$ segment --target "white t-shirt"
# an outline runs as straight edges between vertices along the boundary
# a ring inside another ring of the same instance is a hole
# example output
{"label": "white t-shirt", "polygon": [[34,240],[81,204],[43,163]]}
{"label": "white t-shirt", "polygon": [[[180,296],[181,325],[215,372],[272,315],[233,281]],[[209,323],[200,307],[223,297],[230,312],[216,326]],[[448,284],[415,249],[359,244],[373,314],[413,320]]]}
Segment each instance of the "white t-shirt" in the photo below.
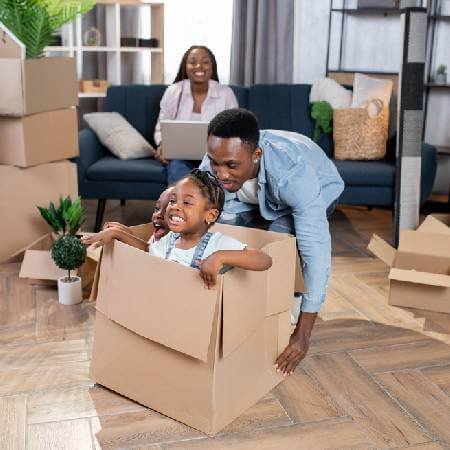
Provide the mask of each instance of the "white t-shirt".
{"label": "white t-shirt", "polygon": [[242,202],[256,205],[259,204],[258,193],[258,189],[259,187],[257,178],[253,178],[248,180],[244,182],[242,186],[237,192],[237,198]]}
{"label": "white t-shirt", "polygon": [[[212,234],[203,254],[202,259],[205,259],[213,253],[219,250],[242,250],[246,248],[247,245],[229,236],[223,234],[219,232],[216,232]],[[182,264],[189,267],[194,256],[196,246],[189,249],[180,249],[175,246],[171,252],[168,259]],[[165,258],[170,241],[172,232],[170,232],[158,241],[151,243],[149,250],[150,255],[166,259]]]}

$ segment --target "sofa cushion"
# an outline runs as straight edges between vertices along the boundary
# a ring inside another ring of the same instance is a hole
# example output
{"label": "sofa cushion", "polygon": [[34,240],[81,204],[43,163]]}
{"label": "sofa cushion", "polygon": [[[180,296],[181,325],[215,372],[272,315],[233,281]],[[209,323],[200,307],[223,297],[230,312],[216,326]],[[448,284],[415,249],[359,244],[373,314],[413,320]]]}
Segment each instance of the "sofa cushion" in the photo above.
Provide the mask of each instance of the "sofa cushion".
{"label": "sofa cushion", "polygon": [[129,86],[113,86],[108,88],[106,102],[106,111],[112,111],[120,113],[132,126],[138,130],[151,145],[155,146],[153,138],[154,130],[160,110],[160,101],[166,89],[166,85],[154,85],[150,86],[140,85],[133,85]]}
{"label": "sofa cushion", "polygon": [[157,160],[150,158],[127,160],[121,160],[111,155],[107,155],[102,158],[90,166],[86,172],[86,177],[91,180],[100,181],[123,181],[140,182],[138,181],[161,183],[167,183],[167,177],[166,170]]}
{"label": "sofa cushion", "polygon": [[374,161],[364,161],[336,160],[332,159],[338,170],[338,171],[346,185],[365,186],[393,186],[395,181],[395,164],[386,160]]}

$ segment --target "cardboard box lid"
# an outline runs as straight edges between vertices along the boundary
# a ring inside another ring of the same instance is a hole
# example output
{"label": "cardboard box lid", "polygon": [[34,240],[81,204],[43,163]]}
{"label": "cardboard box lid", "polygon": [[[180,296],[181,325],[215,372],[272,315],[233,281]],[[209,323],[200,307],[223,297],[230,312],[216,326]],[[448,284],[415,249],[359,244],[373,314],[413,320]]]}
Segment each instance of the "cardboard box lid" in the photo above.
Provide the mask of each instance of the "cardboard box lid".
{"label": "cardboard box lid", "polygon": [[[103,248],[96,308],[113,321],[146,338],[183,353],[206,362],[212,335],[213,321],[222,291],[222,277],[219,277],[219,285],[215,290],[199,289],[199,279],[197,270],[176,263],[151,256],[147,253],[134,248],[115,240]],[[157,290],[150,283],[146,284],[144,280],[149,280],[148,273],[152,273],[152,279],[160,282]]]}
{"label": "cardboard box lid", "polygon": [[450,234],[450,215],[442,214],[438,214],[434,215],[428,215],[425,219],[423,223],[418,227],[417,231],[422,232],[436,233],[443,234]]}
{"label": "cardboard box lid", "polygon": [[[67,271],[62,269],[58,268],[51,257],[50,250],[53,240],[50,233],[35,241],[29,246],[21,251],[23,258],[20,270],[19,277],[24,278],[47,280],[56,280],[61,277],[66,275]],[[91,246],[87,248],[87,255],[86,259],[90,259],[95,262],[98,262],[100,257],[101,248],[94,248]],[[72,272],[75,274],[79,271],[76,270]],[[93,234],[91,233],[79,233],[82,234]]]}
{"label": "cardboard box lid", "polygon": [[420,232],[409,230],[405,230],[400,233],[400,237],[398,251],[412,254],[433,256],[447,258],[445,257],[450,257],[450,234],[446,235],[442,234]]}
{"label": "cardboard box lid", "polygon": [[445,287],[450,287],[450,277],[449,275],[427,272],[417,271],[413,269],[408,270],[396,268],[391,268],[389,275],[389,279],[393,279],[398,281],[402,281],[420,284],[436,286]]}
{"label": "cardboard box lid", "polygon": [[396,249],[390,245],[378,235],[374,234],[371,239],[368,245],[368,249],[376,256],[386,264],[390,267],[393,265],[396,253]]}
{"label": "cardboard box lid", "polygon": [[7,28],[4,24],[0,22],[0,58],[15,58],[24,59],[26,52],[25,45]]}

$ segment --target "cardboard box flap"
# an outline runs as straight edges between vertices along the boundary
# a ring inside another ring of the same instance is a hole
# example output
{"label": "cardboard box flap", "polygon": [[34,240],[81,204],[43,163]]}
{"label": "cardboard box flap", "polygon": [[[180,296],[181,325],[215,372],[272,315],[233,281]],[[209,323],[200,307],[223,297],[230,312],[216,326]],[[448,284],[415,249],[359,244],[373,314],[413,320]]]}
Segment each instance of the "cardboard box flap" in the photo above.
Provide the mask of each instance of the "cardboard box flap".
{"label": "cardboard box flap", "polygon": [[436,286],[445,287],[450,287],[450,277],[449,275],[433,273],[417,271],[415,270],[409,270],[394,268],[392,268],[389,274],[389,279],[393,279],[398,281],[402,281],[420,284]]}
{"label": "cardboard box flap", "polygon": [[0,58],[14,58],[25,59],[25,45],[0,21]]}
{"label": "cardboard box flap", "polygon": [[[19,274],[19,278],[27,278],[47,280],[55,280],[66,275],[68,272],[57,267],[52,259],[49,251],[35,250],[26,250]],[[76,271],[72,271],[72,273],[76,273]]]}
{"label": "cardboard box flap", "polygon": [[[267,285],[267,295],[266,316],[277,314],[290,309],[292,304],[296,281],[296,274],[301,280],[301,266],[297,264],[297,258],[296,241],[294,237],[288,236],[288,238],[280,241],[269,243],[261,249],[272,257],[272,267],[268,270]],[[304,288],[301,292],[305,292]]]}
{"label": "cardboard box flap", "polygon": [[[222,337],[222,354],[224,358],[230,354],[250,336],[264,319],[266,315],[267,272],[258,272],[250,271],[234,268],[225,274],[223,282],[223,314]],[[251,290],[247,289],[249,285],[253,288]]]}
{"label": "cardboard box flap", "polygon": [[450,235],[445,235],[441,234],[420,232],[409,230],[405,230],[400,233],[400,238],[398,250],[402,252],[424,255],[431,256],[441,257],[445,258],[450,256]]}
{"label": "cardboard box flap", "polygon": [[396,253],[396,250],[380,237],[378,235],[374,234],[371,239],[368,245],[368,249],[377,257],[387,265],[390,267],[393,265]]}
{"label": "cardboard box flap", "polygon": [[417,231],[422,232],[434,233],[443,234],[450,234],[450,229],[448,223],[448,219],[450,216],[441,215],[443,216],[436,216],[430,215],[425,218],[423,223],[418,227]]}
{"label": "cardboard box flap", "polygon": [[[213,321],[217,303],[222,293],[222,276],[216,289],[210,291],[204,287],[197,270],[155,257],[115,240],[103,248],[97,298],[97,309],[114,321],[139,335],[170,348],[206,362],[211,341]],[[166,269],[170,264],[170,270]]]}

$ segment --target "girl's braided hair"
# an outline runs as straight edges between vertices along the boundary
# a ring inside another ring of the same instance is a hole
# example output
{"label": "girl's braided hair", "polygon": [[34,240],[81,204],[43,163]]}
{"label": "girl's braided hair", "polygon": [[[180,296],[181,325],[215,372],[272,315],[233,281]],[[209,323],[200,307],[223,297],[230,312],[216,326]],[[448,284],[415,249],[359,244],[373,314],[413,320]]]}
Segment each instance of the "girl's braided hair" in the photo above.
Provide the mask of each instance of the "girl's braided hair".
{"label": "girl's braided hair", "polygon": [[223,210],[225,198],[225,194],[223,189],[219,181],[213,174],[208,171],[203,171],[199,169],[193,169],[186,177],[196,183],[204,196],[214,208],[218,209],[220,215]]}

